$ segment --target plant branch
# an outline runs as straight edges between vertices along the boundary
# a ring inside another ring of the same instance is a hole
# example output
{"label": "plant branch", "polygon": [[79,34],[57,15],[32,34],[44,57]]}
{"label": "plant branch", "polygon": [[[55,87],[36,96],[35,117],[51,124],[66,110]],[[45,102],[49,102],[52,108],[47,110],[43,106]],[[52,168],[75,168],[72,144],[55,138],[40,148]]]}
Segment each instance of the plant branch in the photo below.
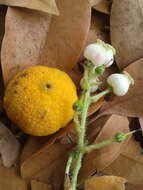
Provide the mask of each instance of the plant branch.
{"label": "plant branch", "polygon": [[109,88],[105,90],[94,96],[93,96],[90,98],[91,102],[91,103],[96,102],[101,98],[107,94],[111,93],[113,91]]}
{"label": "plant branch", "polygon": [[89,152],[88,153],[92,151],[92,150],[99,149],[108,145],[112,144],[114,142],[119,143],[123,141],[130,135],[131,135],[136,132],[140,130],[136,130],[126,133],[119,133],[115,134],[115,136],[113,138],[105,140],[99,143],[94,144],[86,146],[85,148],[85,152]]}
{"label": "plant branch", "polygon": [[89,145],[85,147],[85,152],[89,153],[90,152],[93,150],[102,148],[102,147],[112,144],[114,142],[116,142],[114,138],[110,139],[100,142],[101,143]]}

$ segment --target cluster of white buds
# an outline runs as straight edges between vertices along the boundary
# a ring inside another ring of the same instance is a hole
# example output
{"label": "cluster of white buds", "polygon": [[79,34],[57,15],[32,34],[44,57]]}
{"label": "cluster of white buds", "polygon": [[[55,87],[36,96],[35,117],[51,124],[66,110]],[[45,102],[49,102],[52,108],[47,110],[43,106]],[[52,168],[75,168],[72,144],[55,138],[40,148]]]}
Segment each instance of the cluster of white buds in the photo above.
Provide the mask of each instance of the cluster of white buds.
{"label": "cluster of white buds", "polygon": [[[94,65],[95,69],[97,69],[101,67],[105,67],[103,68],[109,67],[113,64],[114,60],[115,50],[112,46],[100,40],[97,40],[96,43],[88,45],[85,49],[84,52],[84,57],[90,62]],[[125,95],[128,91],[130,85],[133,84],[134,84],[134,82],[130,75],[126,72],[122,73],[124,74],[113,74],[108,77],[107,82],[110,87],[115,95],[120,96],[121,96]],[[96,76],[96,80],[95,78],[91,78],[91,80],[89,81],[91,85],[91,92],[96,92],[97,88],[98,90],[98,86],[97,82],[98,78]]]}

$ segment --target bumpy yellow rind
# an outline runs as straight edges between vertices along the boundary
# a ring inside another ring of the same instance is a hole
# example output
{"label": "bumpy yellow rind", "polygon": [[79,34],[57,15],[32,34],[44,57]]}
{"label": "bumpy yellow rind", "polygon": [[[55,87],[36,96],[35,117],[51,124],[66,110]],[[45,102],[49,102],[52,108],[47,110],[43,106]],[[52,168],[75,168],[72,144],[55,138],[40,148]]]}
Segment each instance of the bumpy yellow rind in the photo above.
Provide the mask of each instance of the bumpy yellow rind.
{"label": "bumpy yellow rind", "polygon": [[18,73],[9,83],[7,87],[5,92],[4,103],[4,107],[9,118],[26,133],[37,136],[44,136],[52,134],[56,132],[61,128],[66,126],[69,121],[73,118],[74,113],[73,109],[73,105],[77,98],[76,88],[70,77],[64,72],[54,68],[50,68],[43,66],[34,66],[26,69]]}

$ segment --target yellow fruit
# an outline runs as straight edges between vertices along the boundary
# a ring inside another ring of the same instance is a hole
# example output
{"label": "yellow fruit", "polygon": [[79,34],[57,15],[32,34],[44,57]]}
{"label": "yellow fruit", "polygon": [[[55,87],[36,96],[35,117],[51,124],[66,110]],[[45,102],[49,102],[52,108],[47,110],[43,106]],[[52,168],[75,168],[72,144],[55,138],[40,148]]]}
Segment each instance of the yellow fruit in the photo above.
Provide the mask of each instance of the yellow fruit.
{"label": "yellow fruit", "polygon": [[64,72],[54,68],[50,68],[43,66],[33,66],[35,67],[30,67],[17,74],[9,83],[7,87],[5,92],[4,103],[4,107],[6,111],[9,118],[22,129],[25,133],[38,136],[44,136],[55,133],[57,131],[61,128],[67,125],[67,124],[73,117],[74,112],[72,107],[74,103],[77,99],[76,89],[74,84],[68,75]]}

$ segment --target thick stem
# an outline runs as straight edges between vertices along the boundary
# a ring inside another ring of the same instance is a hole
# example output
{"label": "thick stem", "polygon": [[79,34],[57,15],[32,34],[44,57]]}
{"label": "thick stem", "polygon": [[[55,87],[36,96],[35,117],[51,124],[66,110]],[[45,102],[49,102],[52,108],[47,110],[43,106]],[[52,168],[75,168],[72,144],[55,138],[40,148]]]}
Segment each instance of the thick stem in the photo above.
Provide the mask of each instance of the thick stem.
{"label": "thick stem", "polygon": [[80,132],[80,134],[78,138],[78,142],[76,150],[77,151],[75,160],[74,164],[75,166],[72,172],[71,187],[72,190],[76,190],[77,183],[77,179],[79,171],[81,167],[82,158],[83,156],[83,152],[85,145],[84,139],[85,135],[86,121],[87,114],[90,103],[89,99],[90,95],[90,86],[85,93],[84,97],[83,98],[83,110],[81,114]]}
{"label": "thick stem", "polygon": [[83,105],[83,110],[81,114],[81,118],[80,131],[80,135],[78,139],[78,146],[82,148],[84,144],[85,129],[86,121],[87,114],[90,103],[89,98],[90,100],[90,87],[85,94],[85,96],[83,102],[84,102]]}
{"label": "thick stem", "polygon": [[83,151],[79,151],[76,155],[75,163],[74,161],[75,166],[72,173],[71,184],[71,190],[76,190],[77,183],[77,179],[79,171],[81,167],[81,163],[83,155]]}

